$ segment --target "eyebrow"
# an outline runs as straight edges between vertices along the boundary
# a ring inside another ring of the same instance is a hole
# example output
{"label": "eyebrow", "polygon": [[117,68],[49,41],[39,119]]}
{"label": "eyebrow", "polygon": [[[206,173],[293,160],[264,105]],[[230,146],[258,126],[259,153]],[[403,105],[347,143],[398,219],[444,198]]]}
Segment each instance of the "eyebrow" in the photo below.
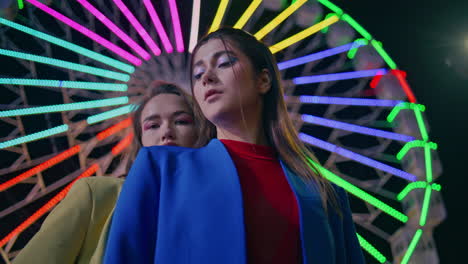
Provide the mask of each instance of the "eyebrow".
{"label": "eyebrow", "polygon": [[[216,59],[222,55],[226,54],[230,56],[235,56],[237,55],[233,52],[228,50],[222,50],[224,51],[219,51],[215,53],[212,57],[212,59]],[[194,64],[194,67],[198,66],[204,63],[202,62],[204,61],[200,60],[198,61]]]}
{"label": "eyebrow", "polygon": [[[177,111],[171,114],[171,117],[176,117],[180,115],[185,114],[192,116],[193,115],[187,112],[188,111],[181,110],[179,111]],[[160,115],[159,114],[156,114],[149,116],[144,119],[143,122],[156,119],[160,119]]]}

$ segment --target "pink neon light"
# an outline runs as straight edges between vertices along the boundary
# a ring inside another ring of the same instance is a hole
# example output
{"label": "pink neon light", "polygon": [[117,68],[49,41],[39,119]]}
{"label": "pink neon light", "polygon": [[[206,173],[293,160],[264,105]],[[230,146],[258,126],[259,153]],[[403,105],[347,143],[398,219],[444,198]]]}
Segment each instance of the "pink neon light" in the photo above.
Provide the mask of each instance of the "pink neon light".
{"label": "pink neon light", "polygon": [[131,48],[143,58],[148,61],[151,57],[149,53],[140,46],[117,26],[102,13],[87,1],[85,0],[76,0],[90,12],[107,27],[115,34],[121,39]]}
{"label": "pink neon light", "polygon": [[408,97],[408,100],[412,103],[416,103],[416,98],[411,89],[405,78],[406,78],[406,72],[399,70],[391,70],[391,74],[392,74],[397,77],[397,78],[402,86],[402,87],[404,91]]}
{"label": "pink neon light", "polygon": [[126,51],[92,31],[74,21],[67,17],[36,0],[25,0],[40,9],[59,20],[88,37],[100,44],[104,46],[127,60],[133,64],[137,66],[141,65],[142,61],[140,59]]}
{"label": "pink neon light", "polygon": [[173,52],[173,48],[171,43],[167,35],[154,7],[150,0],[143,0],[143,2],[147,10],[160,37],[166,52],[171,53]]}
{"label": "pink neon light", "polygon": [[176,1],[174,0],[169,0],[170,11],[173,24],[174,32],[175,32],[177,51],[180,52],[184,52],[184,45],[182,33],[179,16]]}
{"label": "pink neon light", "polygon": [[125,4],[120,0],[113,0],[114,2],[129,21],[140,35],[151,50],[157,57],[161,54],[161,50],[160,49],[154,41],[149,35],[147,31],[145,30],[141,24],[135,17]]}

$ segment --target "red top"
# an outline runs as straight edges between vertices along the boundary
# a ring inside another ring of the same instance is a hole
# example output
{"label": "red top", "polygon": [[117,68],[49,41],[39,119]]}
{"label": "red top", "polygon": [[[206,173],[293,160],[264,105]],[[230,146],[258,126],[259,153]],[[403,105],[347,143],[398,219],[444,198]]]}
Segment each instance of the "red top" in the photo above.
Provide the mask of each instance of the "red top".
{"label": "red top", "polygon": [[299,213],[295,196],[289,185],[280,163],[273,148],[254,144],[230,140],[221,140],[228,151],[236,167],[238,173],[243,195],[244,211],[244,220],[246,233],[247,257],[247,262],[253,264],[272,263],[301,263],[301,257]]}

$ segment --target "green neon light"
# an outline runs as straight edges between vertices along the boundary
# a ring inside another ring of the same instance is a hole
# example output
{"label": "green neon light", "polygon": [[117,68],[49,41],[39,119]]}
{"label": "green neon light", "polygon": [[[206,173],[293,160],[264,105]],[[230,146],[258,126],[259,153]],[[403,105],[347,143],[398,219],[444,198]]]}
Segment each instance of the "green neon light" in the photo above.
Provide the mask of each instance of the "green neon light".
{"label": "green neon light", "polygon": [[343,10],[334,4],[327,0],[318,0],[318,2],[319,2],[334,12],[339,15],[339,16],[343,14]]}
{"label": "green neon light", "polygon": [[6,78],[0,78],[0,84],[21,85],[30,86],[51,87],[62,88],[85,89],[90,90],[113,91],[121,91],[123,92],[128,90],[128,86],[125,84],[108,83],[90,82],[69,81],[53,80],[28,79]]}
{"label": "green neon light", "polygon": [[420,189],[430,187],[432,190],[439,191],[441,190],[441,185],[437,184],[438,183],[428,184],[427,182],[421,181],[417,181],[419,182],[414,182],[410,183],[397,195],[397,199],[400,201],[404,199],[408,194],[410,192],[415,189]]}
{"label": "green neon light", "polygon": [[346,190],[348,192],[365,201],[398,220],[404,223],[408,221],[408,217],[402,213],[389,206],[388,205],[369,194],[338,176],[311,160],[309,162],[314,165],[321,170],[322,175],[327,179],[332,182]]}
{"label": "green neon light", "polygon": [[383,50],[382,43],[375,40],[372,40],[371,43],[372,45],[384,60],[391,69],[396,69],[397,67],[396,63],[395,63],[384,49]]}
{"label": "green neon light", "polygon": [[387,262],[386,261],[386,257],[382,254],[371,244],[367,241],[361,236],[357,233],[356,234],[357,236],[360,244],[363,249],[365,250],[378,261],[381,263]]}
{"label": "green neon light", "polygon": [[410,183],[397,195],[397,199],[400,201],[405,198],[407,194],[413,190],[419,188],[425,188],[427,185],[427,183],[422,181],[417,181],[419,182],[414,182]]}
{"label": "green neon light", "polygon": [[425,106],[421,104],[417,104],[406,102],[402,102],[395,106],[387,117],[387,121],[391,123],[391,122],[395,121],[394,120],[401,110],[406,109],[418,109],[423,112],[425,111]]}
{"label": "green neon light", "polygon": [[0,143],[0,149],[2,149],[21,144],[37,140],[43,138],[62,133],[67,131],[69,127],[65,123],[65,125],[58,126],[53,128],[42,131],[29,135],[10,140],[3,142]]}
{"label": "green neon light", "polygon": [[[427,142],[420,140],[413,140],[415,141],[407,142],[397,155],[397,159],[400,160],[407,154],[410,149],[417,147],[425,147],[425,149],[427,145],[427,148],[436,150],[438,147],[438,145],[436,143],[432,142]],[[426,158],[426,165],[427,163],[427,156]]]}
{"label": "green neon light", "polygon": [[[350,49],[347,54],[348,58],[353,60],[358,50],[359,46],[358,47]],[[368,45],[368,40],[367,40],[363,38],[359,38],[354,42],[355,44]]]}
{"label": "green neon light", "polygon": [[428,141],[429,137],[428,136],[427,130],[422,116],[421,111],[419,108],[415,108],[413,109],[416,117],[419,128],[420,128],[421,136],[424,141]]}
{"label": "green neon light", "polygon": [[135,67],[130,65],[100,54],[72,43],[38,31],[25,26],[21,25],[0,17],[0,24],[13,28],[35,37],[35,38],[39,38],[64,48],[105,64],[112,67],[123,71],[131,74],[135,71]]}
{"label": "green neon light", "polygon": [[433,190],[440,191],[441,189],[441,185],[436,183],[434,183],[431,185]]}
{"label": "green neon light", "polygon": [[411,257],[422,235],[423,231],[420,229],[418,229],[415,234],[407,250],[405,255],[402,260],[400,264],[407,264]]}
{"label": "green neon light", "polygon": [[366,30],[350,16],[347,14],[343,14],[341,18],[343,20],[349,23],[357,32],[361,34],[361,36],[368,40],[371,40],[372,38],[371,34]]}
{"label": "green neon light", "polygon": [[17,1],[18,3],[18,7],[20,10],[24,8],[24,5],[23,0],[19,0]]}
{"label": "green neon light", "polygon": [[29,108],[10,110],[4,111],[0,111],[0,117],[6,117],[19,116],[39,114],[57,112],[58,112],[87,109],[119,105],[128,103],[128,97],[120,97],[107,99],[82,102],[63,104],[45,106]]}
{"label": "green neon light", "polygon": [[426,223],[428,213],[429,209],[431,193],[432,193],[432,189],[431,186],[428,185],[426,188],[424,198],[423,204],[421,212],[420,225],[421,227],[425,225]]}
{"label": "green neon light", "polygon": [[99,68],[83,65],[66,61],[31,54],[2,49],[0,49],[0,55],[2,55],[16,58],[21,59],[33,61],[54,66],[68,69],[87,73],[108,78],[126,82],[130,80],[130,76],[127,74],[120,73]]}
{"label": "green neon light", "polygon": [[426,145],[424,148],[425,157],[426,171],[426,178],[427,182],[432,182],[433,178],[432,165],[431,150],[430,146]]}
{"label": "green neon light", "polygon": [[92,124],[100,122],[109,119],[126,114],[130,113],[136,109],[135,105],[130,104],[130,105],[125,106],[115,109],[108,111],[95,115],[88,117],[87,120],[88,124]]}
{"label": "green neon light", "polygon": [[[326,15],[324,20],[325,20],[333,16],[337,16],[338,15],[334,13],[330,13]],[[321,32],[323,33],[327,33],[329,29],[329,27],[326,27],[322,29]]]}

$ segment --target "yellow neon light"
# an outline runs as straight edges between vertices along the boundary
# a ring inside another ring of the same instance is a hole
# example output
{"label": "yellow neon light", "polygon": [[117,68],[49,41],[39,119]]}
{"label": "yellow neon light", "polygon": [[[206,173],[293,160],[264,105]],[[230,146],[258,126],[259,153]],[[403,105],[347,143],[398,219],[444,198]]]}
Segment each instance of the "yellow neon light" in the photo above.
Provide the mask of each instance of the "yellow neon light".
{"label": "yellow neon light", "polygon": [[229,4],[229,0],[221,0],[220,5],[219,3],[218,9],[216,13],[215,17],[208,33],[210,33],[217,30],[220,26],[221,22],[223,18],[228,5]]}
{"label": "yellow neon light", "polygon": [[286,48],[295,43],[300,41],[321,30],[324,28],[329,26],[335,23],[339,20],[338,16],[335,15],[331,17],[320,22],[286,39],[271,46],[270,47],[270,51],[274,54]]}
{"label": "yellow neon light", "polygon": [[261,3],[264,0],[254,0],[249,6],[234,26],[234,28],[242,29],[255,11]]}
{"label": "yellow neon light", "polygon": [[282,12],[254,35],[258,40],[260,40],[266,35],[270,32],[292,14],[300,7],[305,3],[308,1],[306,0],[298,0],[293,4],[292,4]]}

